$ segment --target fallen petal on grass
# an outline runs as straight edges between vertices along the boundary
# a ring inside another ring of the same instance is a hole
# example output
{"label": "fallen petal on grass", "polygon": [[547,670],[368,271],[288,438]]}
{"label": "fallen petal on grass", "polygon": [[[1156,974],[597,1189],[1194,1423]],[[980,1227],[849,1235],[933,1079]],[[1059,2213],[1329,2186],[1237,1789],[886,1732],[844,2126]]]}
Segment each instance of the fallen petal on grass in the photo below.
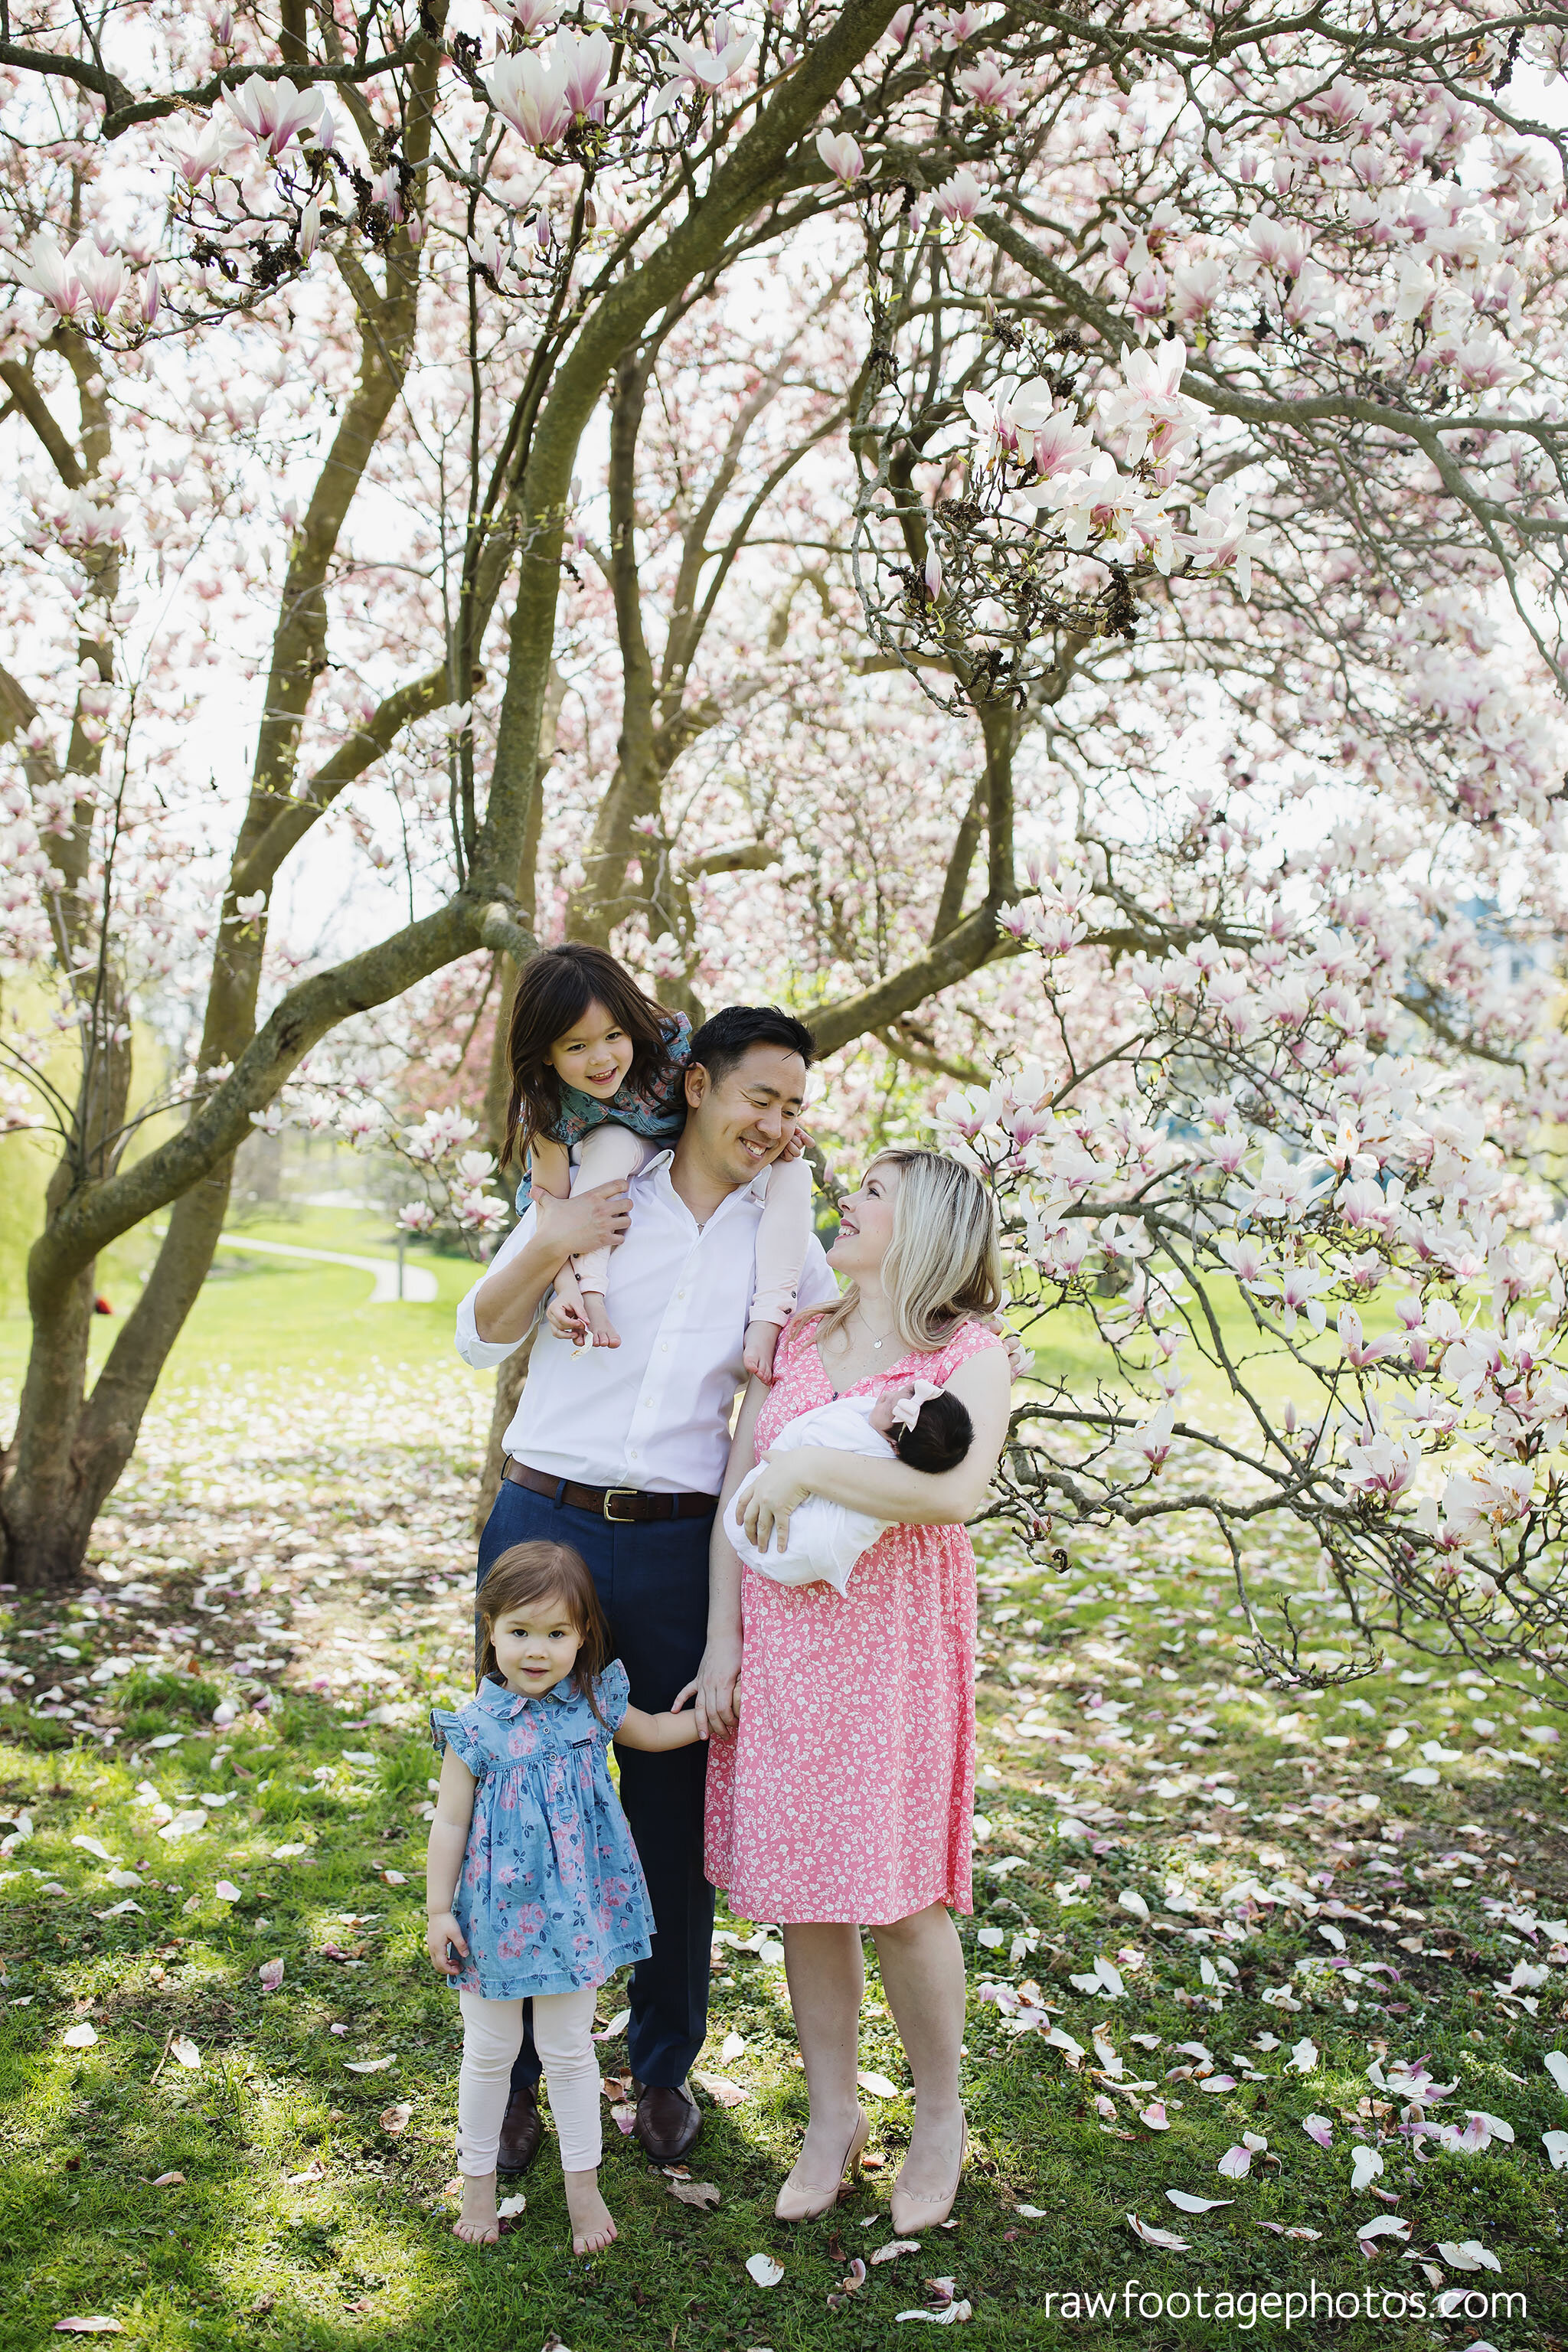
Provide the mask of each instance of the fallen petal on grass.
{"label": "fallen petal on grass", "polygon": [[1135,2213],[1128,2212],[1126,2218],[1131,2228],[1140,2239],[1154,2247],[1173,2252],[1189,2252],[1189,2243],[1173,2232],[1147,2224]]}
{"label": "fallen petal on grass", "polygon": [[695,2071],[691,2078],[716,2104],[726,2108],[733,2108],[746,2102],[750,2095],[745,2087],[723,2076]]}
{"label": "fallen petal on grass", "polygon": [[764,2252],[757,2252],[747,2258],[745,2267],[754,2284],[764,2289],[777,2285],[784,2276],[784,2267],[772,2256]]}
{"label": "fallen petal on grass", "polygon": [[1500,2273],[1501,2264],[1498,2257],[1479,2241],[1473,2239],[1461,2242],[1438,2242],[1436,2247],[1437,2253],[1450,2268],[1468,2273],[1489,2270]]}

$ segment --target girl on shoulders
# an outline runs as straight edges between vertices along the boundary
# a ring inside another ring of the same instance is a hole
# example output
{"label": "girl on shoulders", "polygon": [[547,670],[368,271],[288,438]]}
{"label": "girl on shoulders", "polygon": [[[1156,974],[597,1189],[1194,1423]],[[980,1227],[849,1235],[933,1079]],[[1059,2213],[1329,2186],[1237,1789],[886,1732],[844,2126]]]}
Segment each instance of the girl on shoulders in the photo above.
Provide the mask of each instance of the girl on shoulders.
{"label": "girl on shoulders", "polygon": [[[525,1160],[520,1207],[536,1184],[558,1198],[633,1175],[659,1150],[673,1143],[684,1129],[690,1025],[685,1013],[668,1011],[644,994],[626,967],[599,948],[567,941],[531,957],[520,974],[507,1039],[511,1084],[507,1119],[508,1149]],[[811,1230],[812,1172],[804,1160],[790,1156],[768,1169],[766,1205],[757,1231],[755,1289],[743,1353],[747,1372],[770,1381],[779,1330],[794,1307]],[[563,1337],[598,1346],[620,1345],[605,1304],[609,1248],[582,1255],[558,1275],[549,1319]]]}

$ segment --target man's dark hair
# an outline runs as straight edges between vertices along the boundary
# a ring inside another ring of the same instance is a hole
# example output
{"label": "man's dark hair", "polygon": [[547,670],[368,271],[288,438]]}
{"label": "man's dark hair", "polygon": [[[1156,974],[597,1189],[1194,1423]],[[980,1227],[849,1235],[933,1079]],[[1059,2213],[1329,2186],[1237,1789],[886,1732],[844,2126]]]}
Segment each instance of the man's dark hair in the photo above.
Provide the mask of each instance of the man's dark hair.
{"label": "man's dark hair", "polygon": [[799,1055],[808,1068],[816,1058],[816,1043],[805,1024],[775,1006],[736,1005],[722,1008],[698,1029],[689,1041],[689,1064],[701,1065],[715,1086],[722,1081],[755,1044],[774,1045]]}
{"label": "man's dark hair", "polygon": [[893,1443],[901,1462],[927,1474],[937,1475],[954,1469],[966,1457],[974,1435],[971,1416],[963,1402],[948,1390],[924,1402],[912,1426],[899,1431]]}

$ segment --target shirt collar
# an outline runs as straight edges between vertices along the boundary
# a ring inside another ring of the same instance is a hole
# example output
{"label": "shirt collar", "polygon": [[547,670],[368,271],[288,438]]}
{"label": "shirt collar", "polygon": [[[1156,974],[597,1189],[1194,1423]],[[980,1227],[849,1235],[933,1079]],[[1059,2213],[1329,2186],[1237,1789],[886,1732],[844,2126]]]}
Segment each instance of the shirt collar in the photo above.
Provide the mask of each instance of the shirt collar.
{"label": "shirt collar", "polygon": [[[666,1148],[649,1158],[633,1179],[634,1182],[642,1179],[658,1181],[666,1196],[679,1201],[668,1175],[674,1158],[673,1148]],[[764,1168],[746,1184],[737,1187],[721,1202],[708,1221],[709,1224],[724,1211],[730,1202],[739,1198],[750,1198],[760,1202],[765,1198],[765,1181],[769,1168]]]}
{"label": "shirt collar", "polygon": [[[527,1694],[514,1694],[504,1685],[488,1676],[481,1684],[475,1696],[476,1703],[487,1713],[500,1720],[510,1720],[526,1706],[531,1703]],[[543,1696],[548,1698],[564,1704],[573,1696],[573,1686],[570,1676],[564,1676]]]}

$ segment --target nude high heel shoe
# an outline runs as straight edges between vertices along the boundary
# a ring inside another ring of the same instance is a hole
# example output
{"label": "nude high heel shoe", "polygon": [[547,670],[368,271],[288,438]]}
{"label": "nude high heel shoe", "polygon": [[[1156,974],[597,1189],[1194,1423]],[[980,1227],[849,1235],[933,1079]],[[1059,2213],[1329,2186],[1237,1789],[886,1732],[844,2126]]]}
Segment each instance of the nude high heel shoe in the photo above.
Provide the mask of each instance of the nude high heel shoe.
{"label": "nude high heel shoe", "polygon": [[827,2213],[836,2206],[843,2179],[858,2177],[869,2134],[869,2120],[863,2110],[858,2110],[858,2118],[837,2179],[826,2190],[793,2185],[787,2180],[778,2193],[774,2210],[775,2219],[785,2222],[804,2221]]}
{"label": "nude high heel shoe", "polygon": [[890,2221],[895,2237],[904,2237],[936,2228],[948,2218],[958,2191],[968,2151],[967,2123],[963,2126],[959,2159],[952,2187],[944,2196],[922,2197],[901,2189],[901,2172],[893,2184],[890,2204]]}

